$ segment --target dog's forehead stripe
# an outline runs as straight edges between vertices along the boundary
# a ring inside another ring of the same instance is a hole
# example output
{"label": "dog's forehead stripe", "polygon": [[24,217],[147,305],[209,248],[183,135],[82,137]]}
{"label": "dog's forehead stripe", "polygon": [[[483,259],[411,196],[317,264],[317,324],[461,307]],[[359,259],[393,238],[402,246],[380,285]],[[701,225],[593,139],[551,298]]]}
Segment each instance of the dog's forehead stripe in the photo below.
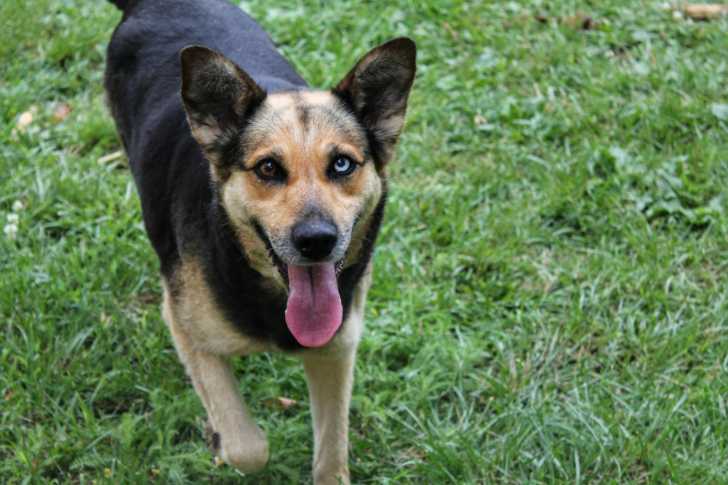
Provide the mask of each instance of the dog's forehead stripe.
{"label": "dog's forehead stripe", "polygon": [[366,152],[366,136],[354,116],[343,106],[338,98],[327,92],[296,92],[292,93],[277,93],[269,95],[262,107],[256,113],[246,131],[243,142],[246,147],[251,148],[263,144],[273,136],[283,135],[302,144],[309,140],[319,139],[329,133],[331,138],[342,137],[347,143],[358,146]]}

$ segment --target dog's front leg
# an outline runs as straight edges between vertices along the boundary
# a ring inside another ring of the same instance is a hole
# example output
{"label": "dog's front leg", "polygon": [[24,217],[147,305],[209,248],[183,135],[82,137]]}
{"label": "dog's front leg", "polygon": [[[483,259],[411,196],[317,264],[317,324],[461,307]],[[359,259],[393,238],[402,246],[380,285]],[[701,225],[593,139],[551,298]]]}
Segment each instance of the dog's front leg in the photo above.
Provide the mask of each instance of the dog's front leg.
{"label": "dog's front leg", "polygon": [[164,317],[171,331],[177,351],[207,412],[212,434],[211,444],[214,452],[227,463],[241,471],[247,473],[258,471],[266,465],[269,456],[267,440],[262,430],[257,426],[242,400],[238,390],[238,385],[228,361],[224,357],[195,349],[188,335],[173,317],[173,313],[168,305],[169,299],[165,297]]}
{"label": "dog's front leg", "polygon": [[258,471],[266,465],[269,456],[268,445],[264,432],[257,426],[240,396],[237,383],[228,360],[219,356],[204,352],[195,352],[191,363],[197,368],[198,388],[203,390],[205,398],[203,398],[213,434],[212,445],[214,451],[228,464],[245,473]]}
{"label": "dog's front leg", "polygon": [[318,485],[349,483],[348,457],[348,415],[351,395],[356,348],[354,347],[336,356],[305,355],[303,359],[308,385],[312,412],[314,432],[314,461],[313,465],[314,483]]}

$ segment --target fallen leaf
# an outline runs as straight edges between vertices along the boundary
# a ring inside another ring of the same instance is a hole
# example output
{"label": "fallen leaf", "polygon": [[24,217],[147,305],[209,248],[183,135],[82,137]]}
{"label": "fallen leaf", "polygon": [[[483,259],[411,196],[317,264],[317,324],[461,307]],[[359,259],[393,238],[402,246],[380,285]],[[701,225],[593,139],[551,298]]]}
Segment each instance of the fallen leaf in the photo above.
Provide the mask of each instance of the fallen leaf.
{"label": "fallen leaf", "polygon": [[121,165],[121,166],[125,165],[123,158],[124,154],[122,150],[116,151],[103,156],[98,159],[97,162],[100,165]]}
{"label": "fallen leaf", "polygon": [[289,398],[283,397],[278,397],[277,399],[280,405],[283,409],[287,409],[297,404],[297,401],[294,400]]}
{"label": "fallen leaf", "polygon": [[728,5],[714,4],[686,4],[682,6],[682,13],[689,18],[696,20],[706,21],[718,18],[724,15],[728,14]]}
{"label": "fallen leaf", "polygon": [[60,103],[56,105],[53,114],[53,119],[57,122],[61,122],[65,120],[70,114],[72,109],[67,103]]}
{"label": "fallen leaf", "polygon": [[581,12],[578,12],[574,15],[565,17],[562,19],[562,23],[567,26],[577,30],[592,30],[596,28],[598,24],[593,18]]}
{"label": "fallen leaf", "polygon": [[33,114],[30,110],[22,113],[19,117],[16,124],[16,128],[21,131],[25,131],[28,127],[33,121]]}
{"label": "fallen leaf", "polygon": [[285,397],[280,396],[278,397],[265,400],[265,404],[271,407],[276,407],[281,409],[286,410],[298,404],[298,401]]}
{"label": "fallen leaf", "polygon": [[[599,22],[592,17],[582,12],[577,12],[573,15],[561,17],[555,17],[554,20],[566,26],[576,30],[593,30],[599,27]],[[550,19],[546,14],[541,13],[534,15],[534,19],[538,22],[544,24],[549,23]]]}
{"label": "fallen leaf", "polygon": [[509,29],[515,26],[524,26],[528,24],[533,17],[538,17],[538,15],[535,16],[529,13],[524,12],[513,16],[508,17],[503,23],[504,28]]}
{"label": "fallen leaf", "polygon": [[458,40],[459,39],[459,35],[457,31],[456,32],[448,22],[444,21],[443,26],[448,32],[454,40]]}

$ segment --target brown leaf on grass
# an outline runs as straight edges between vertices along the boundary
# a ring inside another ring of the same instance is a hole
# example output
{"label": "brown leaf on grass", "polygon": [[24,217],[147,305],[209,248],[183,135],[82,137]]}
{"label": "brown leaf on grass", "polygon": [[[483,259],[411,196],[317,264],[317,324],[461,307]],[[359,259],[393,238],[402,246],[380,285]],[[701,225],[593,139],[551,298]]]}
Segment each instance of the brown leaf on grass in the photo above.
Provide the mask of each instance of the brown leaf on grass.
{"label": "brown leaf on grass", "polygon": [[575,15],[564,17],[561,21],[563,24],[576,30],[593,30],[598,27],[598,23],[591,17],[581,12],[577,12]]}
{"label": "brown leaf on grass", "polygon": [[[596,30],[599,26],[599,22],[592,17],[582,12],[577,12],[573,15],[553,18],[555,21],[570,28],[577,30]],[[546,24],[552,19],[543,13],[534,15],[534,19],[539,23]]]}
{"label": "brown leaf on grass", "polygon": [[[522,27],[529,24],[534,16],[539,21],[539,15],[533,16],[528,13],[521,13],[511,17],[503,21],[504,28],[508,29],[516,27]],[[547,22],[548,18],[542,17],[544,18],[543,23]]]}
{"label": "brown leaf on grass", "polygon": [[728,5],[716,4],[684,4],[682,7],[682,12],[685,16],[694,20],[705,21],[715,19],[728,14]]}
{"label": "brown leaf on grass", "polygon": [[19,115],[17,120],[16,125],[11,131],[11,140],[17,140],[19,134],[27,131],[34,120],[34,118],[38,111],[38,105],[31,105],[28,109]]}
{"label": "brown leaf on grass", "polygon": [[279,396],[279,397],[267,399],[264,401],[267,406],[271,407],[275,407],[284,410],[286,410],[298,404],[298,401],[285,397]]}
{"label": "brown leaf on grass", "polygon": [[288,409],[295,405],[297,405],[297,401],[294,400],[289,398],[283,397],[278,397],[277,400],[282,409]]}
{"label": "brown leaf on grass", "polygon": [[53,112],[53,120],[56,122],[61,122],[65,120],[70,114],[72,110],[69,104],[65,103],[58,103],[55,108]]}
{"label": "brown leaf on grass", "polygon": [[18,118],[16,125],[17,130],[21,131],[25,131],[30,125],[33,121],[34,117],[33,114],[33,110],[29,110],[22,113]]}
{"label": "brown leaf on grass", "polygon": [[456,32],[448,22],[444,21],[443,24],[444,29],[448,32],[453,39],[457,41],[460,37],[457,31]]}

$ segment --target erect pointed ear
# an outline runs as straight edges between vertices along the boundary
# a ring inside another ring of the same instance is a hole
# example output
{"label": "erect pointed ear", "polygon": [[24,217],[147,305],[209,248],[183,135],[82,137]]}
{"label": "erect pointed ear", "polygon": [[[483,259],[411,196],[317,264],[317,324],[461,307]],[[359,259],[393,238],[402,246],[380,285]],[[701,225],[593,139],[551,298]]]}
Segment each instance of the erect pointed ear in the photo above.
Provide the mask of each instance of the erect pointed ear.
{"label": "erect pointed ear", "polygon": [[226,150],[230,143],[237,142],[233,138],[237,135],[245,120],[252,110],[264,100],[266,94],[241,68],[221,54],[203,46],[189,46],[181,50],[180,57],[182,75],[181,96],[192,134],[200,145],[209,161],[217,165],[224,165],[223,155],[230,152]]}
{"label": "erect pointed ear", "polygon": [[349,103],[369,134],[372,147],[378,163],[384,164],[390,160],[396,142],[403,125],[409,93],[414,79],[416,68],[416,44],[408,38],[397,38],[375,48],[365,55],[334,89],[333,92]]}

